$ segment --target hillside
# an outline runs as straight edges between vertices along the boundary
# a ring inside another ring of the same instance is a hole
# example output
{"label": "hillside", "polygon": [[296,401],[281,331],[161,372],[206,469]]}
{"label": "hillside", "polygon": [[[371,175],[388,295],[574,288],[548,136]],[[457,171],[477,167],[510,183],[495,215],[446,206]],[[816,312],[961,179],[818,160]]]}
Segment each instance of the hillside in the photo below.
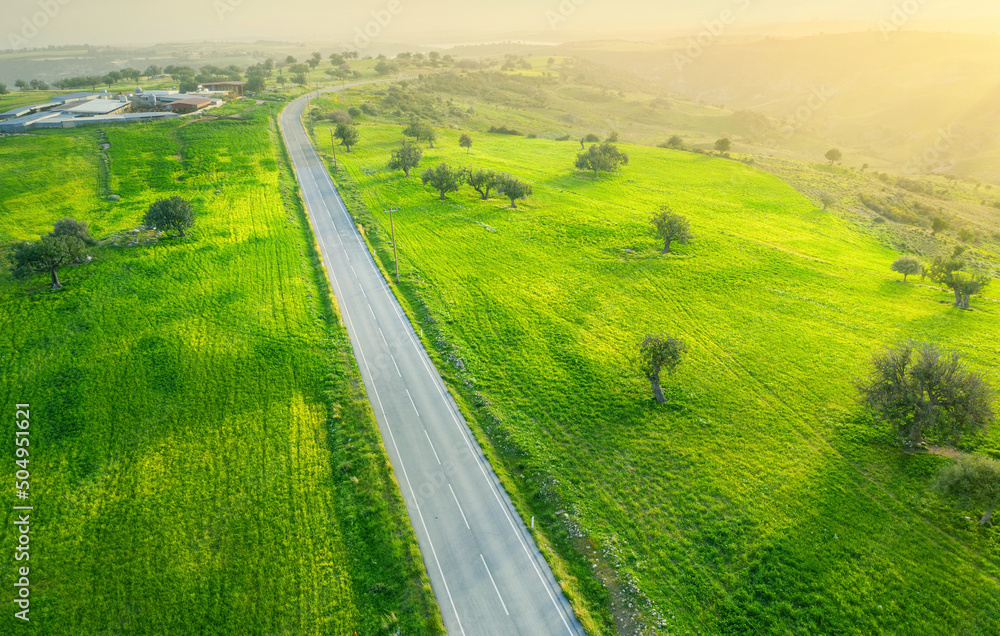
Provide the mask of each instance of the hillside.
{"label": "hillside", "polygon": [[[606,42],[572,44],[559,48],[562,54],[584,58],[626,71],[682,98],[767,115],[788,128],[852,149],[850,165],[886,161],[897,171],[913,174],[927,172],[954,173],[1000,184],[1000,123],[996,95],[1000,79],[1000,36],[909,32],[882,33],[876,30],[860,33],[846,33],[794,38],[741,36],[715,38],[695,56],[688,52],[688,39],[641,44]],[[801,151],[810,149],[811,144],[786,137],[780,145]]]}
{"label": "hillside", "polygon": [[[241,100],[202,120],[111,127],[61,131],[0,139],[0,257],[15,240],[36,239],[64,215],[88,222],[100,242],[90,263],[61,269],[64,290],[51,291],[44,276],[21,282],[0,276],[0,394],[5,412],[13,414],[15,403],[30,403],[31,439],[31,622],[44,634],[267,634],[442,633],[440,617],[344,331],[333,310],[305,216],[267,109]],[[189,238],[168,238],[135,231],[151,202],[170,195],[191,198],[199,215]],[[9,523],[0,528],[0,546],[13,555],[18,527]],[[16,569],[3,571],[4,604],[11,607]],[[5,460],[0,473],[12,485],[17,465]],[[3,435],[14,439],[14,418],[4,418]],[[8,613],[0,633],[15,633],[15,619]]]}
{"label": "hillside", "polygon": [[[386,208],[398,208],[395,218],[402,282],[395,286],[525,517],[537,517],[536,536],[565,564],[572,601],[603,623],[603,633],[809,633],[892,634],[990,633],[1000,630],[1000,536],[928,492],[929,477],[947,460],[933,454],[902,454],[890,430],[870,420],[856,405],[855,379],[865,374],[871,352],[910,337],[965,351],[971,364],[998,385],[998,320],[996,288],[975,300],[975,312],[951,308],[948,294],[929,284],[901,282],[888,268],[899,253],[848,210],[825,211],[776,177],[745,164],[696,154],[625,144],[632,161],[620,174],[593,178],[572,168],[580,144],[556,139],[597,125],[615,110],[629,120],[643,107],[618,96],[573,87],[547,88],[543,71],[538,86],[491,95],[471,81],[444,88],[445,76],[398,88],[372,88],[318,101],[317,117],[356,106],[361,140],[351,153],[337,152],[341,170],[335,176],[384,269],[393,267]],[[535,194],[515,211],[498,198],[483,202],[467,187],[440,202],[430,188],[385,167],[412,113],[440,127],[435,149],[425,148],[420,170],[440,164],[499,169],[530,181]],[[665,333],[684,339],[692,349],[668,389],[670,405],[658,407],[631,359],[646,333]],[[672,256],[662,256],[648,220],[664,204],[690,219],[696,239]],[[685,117],[708,118],[710,110],[678,103],[650,115],[649,135],[664,138]],[[319,119],[314,132],[319,149],[329,152],[331,123]],[[538,138],[482,132],[501,123]],[[1000,441],[997,432],[974,445],[996,454]],[[475,140],[468,155],[457,143],[464,130]]]}

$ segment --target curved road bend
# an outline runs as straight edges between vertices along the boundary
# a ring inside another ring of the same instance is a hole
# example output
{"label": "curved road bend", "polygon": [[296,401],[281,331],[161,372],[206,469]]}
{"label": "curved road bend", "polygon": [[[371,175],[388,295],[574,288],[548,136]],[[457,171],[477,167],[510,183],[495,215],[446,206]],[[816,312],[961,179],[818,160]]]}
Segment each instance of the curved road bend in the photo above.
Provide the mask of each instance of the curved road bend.
{"label": "curved road bend", "polygon": [[280,116],[280,124],[342,315],[417,537],[446,628],[451,635],[541,636],[585,634],[550,570],[474,438],[431,361],[371,257],[324,166],[307,137],[301,118],[309,96],[293,101]]}

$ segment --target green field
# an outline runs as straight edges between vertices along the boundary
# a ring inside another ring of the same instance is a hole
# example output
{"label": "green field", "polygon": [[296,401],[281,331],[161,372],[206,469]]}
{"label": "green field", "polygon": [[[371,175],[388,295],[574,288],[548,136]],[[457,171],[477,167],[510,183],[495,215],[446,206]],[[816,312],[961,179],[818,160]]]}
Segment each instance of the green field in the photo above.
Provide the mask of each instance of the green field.
{"label": "green field", "polygon": [[[475,132],[471,154],[458,147],[459,129],[439,130],[440,139],[410,180],[384,167],[401,136],[401,112],[359,121],[361,140],[352,154],[339,151],[341,189],[386,271],[393,263],[384,208],[394,207],[403,282],[397,287],[525,518],[536,515],[540,540],[584,624],[596,633],[805,634],[996,634],[1000,628],[1000,531],[978,528],[976,511],[952,509],[927,491],[930,478],[947,459],[930,454],[902,454],[887,427],[875,425],[857,406],[853,380],[864,374],[872,351],[912,336],[966,352],[969,363],[1000,387],[1000,312],[994,287],[966,313],[950,307],[950,294],[918,281],[904,285],[888,269],[898,254],[843,217],[822,211],[778,178],[736,162],[648,147],[625,146],[632,163],[619,174],[594,179],[571,168],[580,144]],[[498,198],[483,203],[468,186],[443,202],[419,181],[419,172],[440,162],[508,171],[534,184],[534,196],[515,211]],[[658,407],[631,359],[646,333],[666,333],[686,340],[691,351],[667,388],[670,404]],[[696,239],[662,256],[648,220],[664,203],[688,217]],[[370,91],[322,101],[324,110],[379,100]],[[980,450],[998,453],[1000,435],[977,440]],[[329,153],[329,123],[315,130],[320,149]]]}
{"label": "green field", "polygon": [[[63,291],[48,290],[45,276],[19,283],[0,276],[0,396],[4,417],[0,475],[9,487],[14,483],[14,404],[31,403],[30,504],[35,507],[30,528],[31,633],[91,636],[102,634],[440,634],[443,629],[415,541],[354,362],[346,332],[339,325],[298,196],[267,109],[241,102],[214,113],[237,118],[107,127],[106,161],[96,128],[0,139],[0,253],[14,240],[36,238],[64,215],[88,222],[101,242],[90,264],[62,269]],[[191,198],[200,216],[189,238],[132,244],[144,210],[157,198],[176,195]],[[13,555],[16,529],[8,512],[0,529],[1,549]],[[13,608],[14,561],[1,572],[4,607]],[[0,621],[0,633],[27,633],[10,611]]]}

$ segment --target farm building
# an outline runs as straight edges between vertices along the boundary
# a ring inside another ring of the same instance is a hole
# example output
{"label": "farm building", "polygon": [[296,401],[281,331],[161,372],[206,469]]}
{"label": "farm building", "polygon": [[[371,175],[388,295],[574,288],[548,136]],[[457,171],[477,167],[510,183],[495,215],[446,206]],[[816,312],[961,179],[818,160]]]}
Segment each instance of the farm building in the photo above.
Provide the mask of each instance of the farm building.
{"label": "farm building", "polygon": [[246,82],[238,81],[227,81],[223,82],[206,83],[201,85],[204,89],[211,91],[229,92],[234,93],[239,96],[243,96],[245,92],[245,88]]}
{"label": "farm building", "polygon": [[209,99],[196,97],[181,100],[170,103],[168,107],[172,112],[183,113],[189,113],[198,111],[212,105],[213,101]]}
{"label": "farm building", "polygon": [[84,116],[107,115],[126,111],[130,106],[127,98],[123,97],[118,99],[95,99],[72,104],[70,108],[66,108],[63,112],[77,116]]}

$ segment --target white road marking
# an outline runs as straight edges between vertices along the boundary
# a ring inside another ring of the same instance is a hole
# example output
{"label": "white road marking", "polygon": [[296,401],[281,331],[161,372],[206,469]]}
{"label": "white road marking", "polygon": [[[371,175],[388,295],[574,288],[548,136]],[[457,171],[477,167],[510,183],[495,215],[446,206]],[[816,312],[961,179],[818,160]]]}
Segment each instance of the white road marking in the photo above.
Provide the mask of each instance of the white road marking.
{"label": "white road marking", "polygon": [[390,357],[393,363],[399,377],[402,378],[401,372],[400,371],[395,359],[394,356],[390,355]]}
{"label": "white road marking", "polygon": [[419,412],[411,395],[408,389],[406,389],[406,393],[418,417],[420,417],[420,416]]}
{"label": "white road marking", "polygon": [[465,515],[461,505],[458,500],[456,495],[450,483],[448,485],[451,492],[458,508],[467,527],[467,529],[472,530]]}
{"label": "white road marking", "polygon": [[437,454],[433,444],[425,428],[424,432],[430,447],[439,465],[443,464],[442,463]]}
{"label": "white road marking", "polygon": [[378,329],[381,336],[386,347],[388,348],[389,346],[387,341],[381,328],[379,327]]}
{"label": "white road marking", "polygon": [[480,555],[482,562],[493,585],[497,595],[504,609],[505,613],[509,616],[509,612],[497,586],[496,583],[482,554]]}

